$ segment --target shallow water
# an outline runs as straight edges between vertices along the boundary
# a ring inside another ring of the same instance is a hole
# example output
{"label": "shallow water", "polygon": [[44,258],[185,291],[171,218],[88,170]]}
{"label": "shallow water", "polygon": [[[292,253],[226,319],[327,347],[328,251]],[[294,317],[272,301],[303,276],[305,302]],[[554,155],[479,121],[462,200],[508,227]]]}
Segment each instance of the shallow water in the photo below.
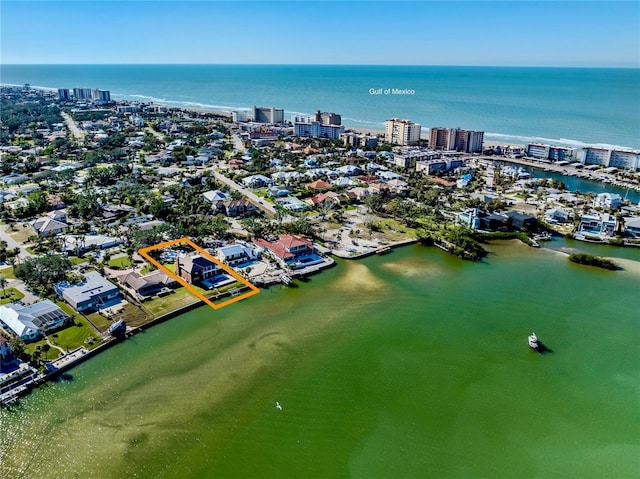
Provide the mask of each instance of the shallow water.
{"label": "shallow water", "polygon": [[[434,249],[412,246],[356,262],[344,261],[295,288],[274,288],[218,311],[203,307],[147,331],[72,370],[73,381],[54,383],[31,393],[16,409],[0,411],[0,477],[218,477],[632,477],[640,471],[639,355],[638,298],[640,275],[638,268],[612,272],[569,263],[564,255],[508,242],[492,246],[493,254],[481,264],[463,262]],[[541,356],[527,348],[526,336],[533,330],[553,352]]]}

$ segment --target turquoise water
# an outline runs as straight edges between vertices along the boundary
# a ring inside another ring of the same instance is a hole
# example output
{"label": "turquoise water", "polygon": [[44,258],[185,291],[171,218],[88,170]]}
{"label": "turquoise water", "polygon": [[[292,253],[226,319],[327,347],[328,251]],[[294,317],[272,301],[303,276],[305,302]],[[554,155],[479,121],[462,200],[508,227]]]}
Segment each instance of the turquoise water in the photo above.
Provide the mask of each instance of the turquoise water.
{"label": "turquoise water", "polygon": [[[75,379],[36,390],[15,410],[1,411],[0,470],[1,477],[167,478],[284,477],[334,478],[513,477],[637,477],[640,470],[640,368],[638,307],[640,270],[637,262],[625,261],[625,271],[612,272],[569,263],[564,255],[510,242],[495,246],[486,262],[464,263],[435,249],[413,246],[356,262],[343,262],[295,288],[274,288],[220,311],[201,308],[140,334],[71,371]],[[527,348],[526,336],[533,330],[553,352],[541,356]]]}
{"label": "turquoise water", "polygon": [[[539,68],[398,66],[186,65],[0,65],[0,82],[6,84],[24,84],[52,88],[83,86],[110,90],[114,98],[167,103],[171,105],[231,110],[258,105],[284,107],[286,119],[295,113],[311,114],[318,109],[342,114],[344,124],[364,128],[382,128],[385,120],[391,117],[408,118],[428,128],[434,126],[459,127],[486,131],[486,139],[516,143],[543,141],[571,145],[604,143],[640,149],[640,69]],[[415,95],[370,95],[370,88],[414,89]]]}
{"label": "turquoise water", "polygon": [[544,178],[555,179],[564,183],[570,191],[577,191],[583,193],[592,193],[597,194],[605,192],[616,193],[630,202],[636,204],[640,203],[640,191],[624,188],[598,181],[591,180],[573,176],[564,175],[560,173],[531,168],[525,168],[525,170],[530,171],[533,178]]}

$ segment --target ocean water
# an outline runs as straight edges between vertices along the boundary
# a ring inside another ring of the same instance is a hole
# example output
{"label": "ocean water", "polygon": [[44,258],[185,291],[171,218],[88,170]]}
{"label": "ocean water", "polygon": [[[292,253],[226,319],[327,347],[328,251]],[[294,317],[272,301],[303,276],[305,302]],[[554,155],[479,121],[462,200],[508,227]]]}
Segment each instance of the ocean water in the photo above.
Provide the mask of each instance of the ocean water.
{"label": "ocean water", "polygon": [[[464,262],[435,248],[412,246],[359,261],[344,261],[295,288],[277,287],[218,311],[203,307],[144,332],[72,370],[73,380],[54,383],[33,392],[13,410],[0,410],[0,477],[165,478],[318,478],[531,477],[630,478],[640,474],[640,367],[638,307],[640,271],[638,250],[633,260],[617,259],[625,269],[613,272],[569,263],[564,255],[508,242],[492,246],[493,253],[482,263]],[[553,352],[541,355],[528,349],[526,337],[533,330]]]}
{"label": "ocean water", "polygon": [[[311,114],[318,109],[341,114],[347,126],[382,130],[386,119],[393,117],[407,118],[422,124],[424,129],[436,126],[458,127],[485,131],[487,140],[519,144],[536,141],[573,146],[588,144],[614,145],[640,149],[640,69],[488,67],[251,65],[0,65],[0,83],[55,88],[89,87],[111,90],[113,98],[157,102],[175,106],[226,110],[249,109],[253,105],[284,108],[286,119],[293,114]],[[403,95],[391,94],[393,88],[413,90],[413,94]],[[382,88],[383,94],[371,94],[369,90]]]}

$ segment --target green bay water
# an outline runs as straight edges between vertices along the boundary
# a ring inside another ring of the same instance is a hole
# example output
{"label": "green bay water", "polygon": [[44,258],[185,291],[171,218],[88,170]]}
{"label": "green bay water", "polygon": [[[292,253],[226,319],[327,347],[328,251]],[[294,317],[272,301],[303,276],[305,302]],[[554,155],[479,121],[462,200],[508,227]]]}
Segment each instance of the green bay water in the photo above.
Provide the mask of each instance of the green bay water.
{"label": "green bay water", "polygon": [[[71,370],[72,381],[61,381],[36,390],[12,410],[0,410],[0,477],[164,478],[229,478],[302,477],[337,478],[505,477],[637,477],[640,472],[640,411],[639,310],[640,262],[618,258],[625,270],[612,272],[569,263],[562,253],[506,242],[491,246],[493,252],[483,263],[466,263],[432,248],[413,246],[358,261],[344,261],[295,288],[277,287],[218,311],[203,307],[148,330]],[[541,355],[528,349],[526,336],[534,331],[553,352]]]}

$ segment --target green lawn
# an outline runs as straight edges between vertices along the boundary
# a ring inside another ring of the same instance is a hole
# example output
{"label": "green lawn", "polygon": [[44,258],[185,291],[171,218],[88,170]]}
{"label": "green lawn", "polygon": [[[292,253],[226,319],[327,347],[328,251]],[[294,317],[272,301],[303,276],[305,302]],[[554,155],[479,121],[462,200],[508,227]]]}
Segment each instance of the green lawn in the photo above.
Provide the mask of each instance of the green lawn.
{"label": "green lawn", "polygon": [[20,300],[24,297],[24,294],[18,290],[14,288],[6,288],[3,295],[0,289],[0,304],[5,304]]}
{"label": "green lawn", "polygon": [[87,321],[84,317],[77,315],[74,320],[74,324],[64,329],[50,335],[49,336],[51,343],[68,350],[72,350],[80,346],[84,346],[90,349],[91,347],[84,341],[90,336],[97,337],[97,334],[92,326]]}
{"label": "green lawn", "polygon": [[153,317],[157,317],[168,312],[185,306],[199,300],[194,295],[185,288],[176,288],[174,292],[166,296],[153,299],[147,302],[143,303],[143,309],[149,313]]}
{"label": "green lawn", "polygon": [[8,268],[4,268],[0,269],[0,276],[8,280],[11,279],[16,279],[14,272],[14,268],[12,267],[6,267]]}
{"label": "green lawn", "polygon": [[410,238],[416,238],[416,232],[414,229],[410,228],[394,219],[385,218],[376,222],[381,228],[381,234],[382,232],[387,240],[392,241],[398,241]]}
{"label": "green lawn", "polygon": [[108,267],[113,268],[119,269],[123,269],[131,267],[134,263],[132,262],[128,256],[121,256],[123,257],[114,258],[109,260],[107,264]]}
{"label": "green lawn", "polygon": [[76,265],[89,262],[87,257],[70,256],[69,255],[67,259],[71,262],[72,265]]}

